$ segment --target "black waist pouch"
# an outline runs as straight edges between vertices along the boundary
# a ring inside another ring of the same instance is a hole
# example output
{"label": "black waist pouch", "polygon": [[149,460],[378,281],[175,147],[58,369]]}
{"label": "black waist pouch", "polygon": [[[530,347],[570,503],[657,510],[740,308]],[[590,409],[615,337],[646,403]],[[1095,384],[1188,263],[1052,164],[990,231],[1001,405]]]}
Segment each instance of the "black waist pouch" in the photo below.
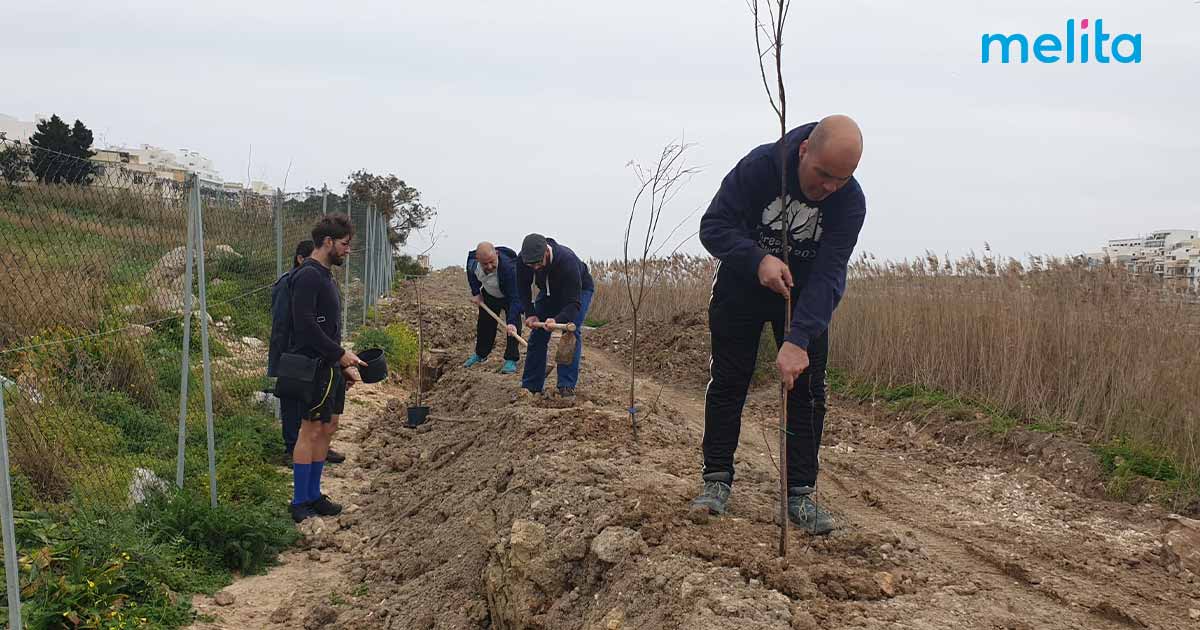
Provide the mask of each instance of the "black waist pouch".
{"label": "black waist pouch", "polygon": [[311,405],[317,396],[318,385],[322,385],[318,373],[324,362],[320,359],[294,353],[282,353],[279,359],[276,372],[277,378],[275,389],[276,396],[283,399],[295,400],[306,406]]}

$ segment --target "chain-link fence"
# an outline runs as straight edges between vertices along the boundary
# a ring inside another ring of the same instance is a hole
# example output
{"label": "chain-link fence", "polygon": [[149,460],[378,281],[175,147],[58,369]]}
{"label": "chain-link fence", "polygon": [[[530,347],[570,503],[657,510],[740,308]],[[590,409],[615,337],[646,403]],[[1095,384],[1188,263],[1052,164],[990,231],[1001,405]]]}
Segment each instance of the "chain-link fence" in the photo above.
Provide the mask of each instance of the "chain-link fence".
{"label": "chain-link fence", "polygon": [[[21,602],[58,585],[56,539],[46,533],[86,513],[103,523],[125,518],[140,521],[155,516],[141,504],[173,486],[207,496],[208,502],[278,502],[283,513],[286,497],[263,479],[282,476],[283,448],[265,368],[271,329],[271,292],[279,274],[291,268],[297,243],[308,238],[313,224],[325,213],[348,212],[356,228],[352,257],[334,272],[342,288],[346,335],[365,323],[374,303],[389,292],[394,275],[387,219],[366,205],[326,191],[260,195],[179,171],[163,171],[139,164],[102,164],[0,140],[0,494],[10,628],[21,628]],[[118,597],[109,612],[115,619],[125,602]]]}

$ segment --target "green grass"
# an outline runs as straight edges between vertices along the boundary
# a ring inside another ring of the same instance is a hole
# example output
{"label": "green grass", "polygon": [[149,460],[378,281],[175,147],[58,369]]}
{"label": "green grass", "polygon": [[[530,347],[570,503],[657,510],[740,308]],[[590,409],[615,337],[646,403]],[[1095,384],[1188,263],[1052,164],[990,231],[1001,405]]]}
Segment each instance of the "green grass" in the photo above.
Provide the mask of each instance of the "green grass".
{"label": "green grass", "polygon": [[[906,412],[919,419],[934,417],[955,421],[972,421],[981,418],[986,420],[983,430],[995,436],[1003,436],[1018,428],[1044,433],[1059,434],[1066,432],[1067,425],[1056,419],[1021,420],[1016,416],[980,403],[944,392],[911,384],[889,386],[877,385],[854,379],[845,370],[829,369],[827,375],[827,383],[832,391],[857,400],[875,400],[885,402],[890,413]],[[1161,451],[1122,438],[1103,444],[1095,444],[1090,447],[1098,455],[1106,480],[1106,489],[1109,495],[1119,499],[1128,497],[1139,478],[1162,483],[1166,491],[1160,498],[1171,505],[1186,504],[1200,496],[1200,471],[1185,471],[1176,461]]]}
{"label": "green grass", "polygon": [[[10,451],[26,455],[13,461],[13,488],[20,552],[25,556],[21,577],[26,628],[177,628],[192,622],[191,593],[215,591],[239,574],[263,571],[297,536],[286,510],[292,480],[278,463],[284,445],[273,414],[250,403],[251,393],[264,385],[262,377],[244,377],[214,369],[214,419],[218,505],[210,508],[206,424],[203,402],[199,319],[193,317],[183,490],[174,490],[183,328],[180,318],[154,324],[150,335],[137,339],[118,333],[0,357],[0,374],[31,376],[46,400],[38,407],[7,393],[9,423],[51,437],[39,449],[10,430]],[[22,225],[0,220],[0,238],[15,238],[51,253],[45,265],[69,270],[94,257],[105,261],[103,330],[117,329],[140,319],[122,308],[145,298],[144,278],[164,251],[73,229],[31,231]],[[217,321],[228,315],[230,334],[268,339],[270,289],[253,292],[274,280],[274,257],[261,254],[218,261],[208,266],[210,312]],[[128,504],[128,486],[135,468],[146,468],[171,484],[171,491],[134,508]],[[54,329],[18,341],[15,345],[68,339],[97,330]],[[397,364],[404,364],[408,338],[393,331]],[[210,349],[214,358],[229,354],[210,327]],[[47,492],[46,474],[57,475],[58,492]],[[85,207],[69,214],[90,215]]]}

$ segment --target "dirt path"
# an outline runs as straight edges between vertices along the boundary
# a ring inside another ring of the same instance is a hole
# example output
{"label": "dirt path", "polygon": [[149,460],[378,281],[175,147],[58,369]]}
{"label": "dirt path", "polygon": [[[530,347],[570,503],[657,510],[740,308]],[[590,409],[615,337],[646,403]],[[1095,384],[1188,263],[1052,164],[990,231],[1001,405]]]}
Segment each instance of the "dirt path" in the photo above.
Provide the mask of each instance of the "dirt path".
{"label": "dirt path", "polygon": [[[1200,628],[1189,611],[1200,608],[1200,588],[1168,574],[1157,557],[1163,514],[1156,509],[1083,499],[1027,472],[986,465],[967,466],[878,447],[883,429],[854,409],[835,403],[827,420],[827,441],[822,451],[821,500],[851,530],[862,530],[899,540],[878,553],[908,558],[906,570],[920,574],[922,587],[902,597],[846,604],[836,617],[849,627],[879,622],[914,628],[1112,628],[1129,627]],[[748,412],[737,457],[770,469],[765,436],[773,436],[774,418]],[[703,402],[694,391],[645,382],[642,395],[653,401],[661,387],[663,400],[683,411],[698,442],[703,430]],[[775,484],[737,484],[732,515],[739,516],[738,503],[759,506],[774,501]],[[774,409],[774,392],[756,392],[748,409]],[[612,357],[593,352],[594,362],[612,366]],[[815,551],[806,546],[798,561]]]}
{"label": "dirt path", "polygon": [[[323,603],[333,610],[355,599],[350,577],[353,566],[354,540],[337,539],[338,532],[348,533],[358,510],[360,497],[367,487],[367,477],[358,465],[362,456],[359,437],[370,418],[383,410],[390,399],[405,396],[404,390],[394,384],[357,387],[348,393],[347,406],[332,446],[347,457],[343,464],[327,465],[322,482],[322,491],[345,506],[343,516],[330,519],[309,519],[300,529],[308,538],[329,541],[321,549],[302,544],[281,554],[278,565],[265,574],[239,579],[213,597],[198,595],[192,600],[199,620],[191,626],[191,630],[241,630],[272,627],[301,627],[313,613],[314,604]],[[226,596],[232,596],[232,603],[222,605],[217,601],[227,601]],[[301,604],[293,609],[293,601]],[[329,614],[323,610],[317,616]]]}

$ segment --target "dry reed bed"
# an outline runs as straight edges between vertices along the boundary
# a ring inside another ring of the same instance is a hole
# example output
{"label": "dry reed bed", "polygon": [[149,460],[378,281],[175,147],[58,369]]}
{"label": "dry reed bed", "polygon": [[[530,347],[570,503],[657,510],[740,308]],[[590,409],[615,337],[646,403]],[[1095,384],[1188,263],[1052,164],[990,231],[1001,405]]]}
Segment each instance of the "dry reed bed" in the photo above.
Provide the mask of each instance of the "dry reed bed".
{"label": "dry reed bed", "polygon": [[[971,255],[956,261],[927,254],[923,259],[885,264],[865,255],[853,262],[847,291],[832,324],[832,365],[845,370],[853,379],[882,387],[918,385],[975,401],[1032,423],[1073,427],[1086,439],[1098,441],[1120,438],[1170,456],[1190,470],[1200,468],[1200,308],[1195,295],[1166,289],[1155,280],[1135,277],[1115,266],[1087,267],[1081,260],[1034,256],[1026,261]],[[706,314],[715,263],[706,257],[677,256],[652,263],[656,288],[646,296],[647,321],[665,321],[682,312]],[[622,322],[629,309],[619,262],[591,263],[598,289],[590,319]]]}

